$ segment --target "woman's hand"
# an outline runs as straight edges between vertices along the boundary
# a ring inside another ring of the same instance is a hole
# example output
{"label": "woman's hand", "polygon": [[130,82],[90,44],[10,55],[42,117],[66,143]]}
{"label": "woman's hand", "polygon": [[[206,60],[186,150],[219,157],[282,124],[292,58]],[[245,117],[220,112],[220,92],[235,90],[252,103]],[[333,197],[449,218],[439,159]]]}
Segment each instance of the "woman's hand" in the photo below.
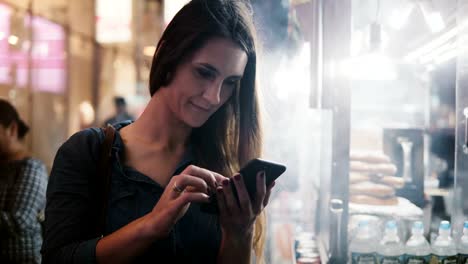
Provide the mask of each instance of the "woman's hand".
{"label": "woman's hand", "polygon": [[216,190],[217,182],[221,182],[226,178],[214,172],[193,165],[189,165],[181,174],[172,177],[164,192],[151,213],[147,215],[147,222],[150,232],[156,239],[166,237],[170,232],[175,223],[185,214],[189,207],[191,202],[209,202],[209,198],[208,194],[210,190]]}
{"label": "woman's hand", "polygon": [[111,234],[104,237],[98,241],[96,248],[96,258],[98,263],[133,263],[135,256],[138,256],[145,252],[156,240],[164,238],[168,236],[175,223],[185,214],[191,202],[209,202],[208,195],[207,195],[209,188],[216,188],[216,182],[220,182],[226,178],[213,172],[192,165],[188,167],[180,174],[172,177],[161,197],[151,212],[142,217],[135,220]]}
{"label": "woman's hand", "polygon": [[[245,243],[247,239],[251,239],[253,234],[253,229],[254,223],[257,217],[268,203],[271,191],[275,183],[273,182],[270,186],[266,186],[265,179],[265,172],[261,171],[256,176],[256,182],[257,190],[254,199],[251,201],[250,197],[244,183],[242,176],[239,174],[234,175],[231,179],[224,179],[221,186],[217,188],[217,196],[220,215],[220,220],[223,232],[223,240],[237,241],[241,243]],[[239,204],[236,200],[229,181],[233,181],[239,198]]]}

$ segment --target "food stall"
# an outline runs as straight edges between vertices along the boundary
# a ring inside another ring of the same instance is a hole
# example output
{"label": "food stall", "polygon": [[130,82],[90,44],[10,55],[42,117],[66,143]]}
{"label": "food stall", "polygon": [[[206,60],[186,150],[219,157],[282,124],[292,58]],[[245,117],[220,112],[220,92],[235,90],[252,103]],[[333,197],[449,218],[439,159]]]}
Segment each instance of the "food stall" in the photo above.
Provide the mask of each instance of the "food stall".
{"label": "food stall", "polygon": [[[280,189],[272,201],[270,212],[270,258],[276,263],[286,263],[289,256],[299,263],[313,263],[311,259],[298,261],[302,254],[297,246],[308,236],[319,253],[322,263],[351,263],[350,245],[355,237],[360,222],[366,220],[377,245],[385,234],[385,227],[389,221],[395,224],[399,238],[404,245],[411,235],[411,229],[415,222],[422,223],[426,240],[433,244],[438,235],[440,223],[445,220],[450,222],[450,234],[456,244],[461,235],[468,212],[468,155],[468,89],[466,80],[468,21],[468,1],[410,0],[317,0],[313,1],[296,1],[291,7],[298,19],[302,35],[298,58],[292,62],[278,62],[266,71],[275,73],[270,85],[276,94],[267,98],[267,114],[280,107],[286,117],[282,121],[282,114],[274,112],[275,120],[266,120],[266,157],[285,162],[290,172],[279,180]],[[280,253],[289,249],[292,254]]]}

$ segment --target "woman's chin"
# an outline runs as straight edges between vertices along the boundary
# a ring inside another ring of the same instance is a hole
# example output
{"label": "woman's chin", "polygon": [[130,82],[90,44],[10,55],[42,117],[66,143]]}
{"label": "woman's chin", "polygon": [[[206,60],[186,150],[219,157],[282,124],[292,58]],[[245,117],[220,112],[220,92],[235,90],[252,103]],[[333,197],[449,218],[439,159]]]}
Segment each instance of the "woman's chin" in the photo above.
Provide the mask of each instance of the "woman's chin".
{"label": "woman's chin", "polygon": [[206,123],[207,120],[206,119],[194,118],[189,120],[188,119],[188,123],[187,121],[186,124],[193,128],[198,128],[202,126]]}

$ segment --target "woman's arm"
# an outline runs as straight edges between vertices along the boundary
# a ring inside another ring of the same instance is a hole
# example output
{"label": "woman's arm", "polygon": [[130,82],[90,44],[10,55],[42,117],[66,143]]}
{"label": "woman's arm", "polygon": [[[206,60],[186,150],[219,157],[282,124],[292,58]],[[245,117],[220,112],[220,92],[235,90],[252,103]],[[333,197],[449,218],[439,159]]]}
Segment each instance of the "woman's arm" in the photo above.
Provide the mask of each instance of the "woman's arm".
{"label": "woman's arm", "polygon": [[218,257],[218,263],[227,264],[234,263],[232,264],[246,263],[250,263],[252,250],[253,233],[251,231],[243,237],[238,237],[238,235],[231,235],[227,233],[223,230],[223,235],[220,249]]}
{"label": "woman's arm", "polygon": [[91,179],[95,178],[97,156],[99,145],[99,135],[97,131],[89,129],[75,134],[61,146],[56,155],[47,187],[47,200],[45,214],[45,231],[42,251],[44,263],[88,263],[95,260],[95,247],[99,237],[93,233],[97,219],[97,208],[92,204],[97,204],[92,193],[91,184]]}

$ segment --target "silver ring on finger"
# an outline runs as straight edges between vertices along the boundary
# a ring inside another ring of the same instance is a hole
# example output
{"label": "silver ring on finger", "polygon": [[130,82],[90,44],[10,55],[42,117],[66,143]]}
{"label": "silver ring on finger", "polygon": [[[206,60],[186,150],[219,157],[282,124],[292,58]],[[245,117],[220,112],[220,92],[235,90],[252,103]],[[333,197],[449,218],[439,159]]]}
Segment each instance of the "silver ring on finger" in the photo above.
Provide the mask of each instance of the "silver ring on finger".
{"label": "silver ring on finger", "polygon": [[179,194],[185,191],[183,190],[185,189],[182,189],[178,186],[176,181],[174,181],[173,188],[172,188],[174,192],[179,193]]}

